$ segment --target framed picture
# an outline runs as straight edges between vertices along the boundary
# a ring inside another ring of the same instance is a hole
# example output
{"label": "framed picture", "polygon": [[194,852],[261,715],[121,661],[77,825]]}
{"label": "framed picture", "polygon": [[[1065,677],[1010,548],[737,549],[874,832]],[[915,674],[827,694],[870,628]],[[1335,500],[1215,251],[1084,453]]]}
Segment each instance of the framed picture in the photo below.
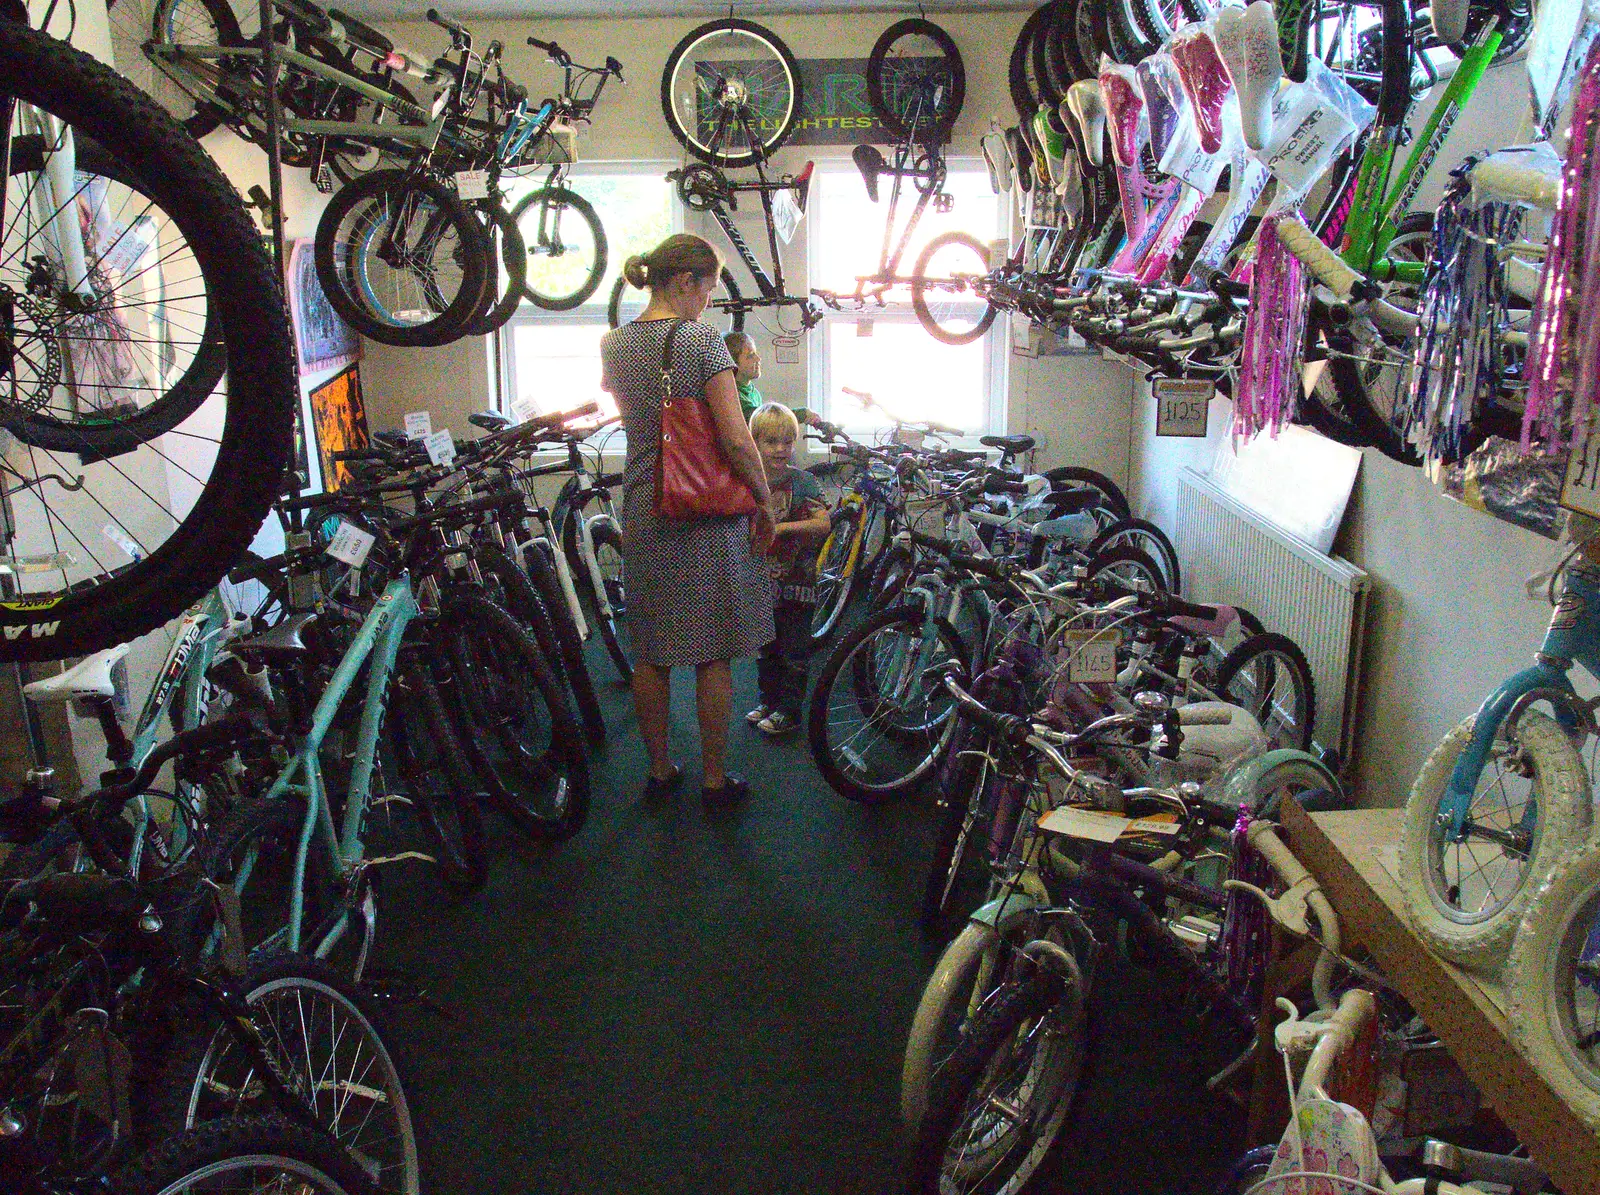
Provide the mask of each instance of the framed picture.
{"label": "framed picture", "polygon": [[369,439],[358,366],[353,364],[310,392],[312,419],[324,490],[330,492],[339,489],[350,476],[347,466],[332,459],[335,452],[368,447]]}
{"label": "framed picture", "polygon": [[304,375],[356,361],[361,357],[361,339],[343,320],[328,302],[316,272],[314,261],[314,243],[310,238],[293,242],[287,269],[287,289],[294,332],[300,375]]}

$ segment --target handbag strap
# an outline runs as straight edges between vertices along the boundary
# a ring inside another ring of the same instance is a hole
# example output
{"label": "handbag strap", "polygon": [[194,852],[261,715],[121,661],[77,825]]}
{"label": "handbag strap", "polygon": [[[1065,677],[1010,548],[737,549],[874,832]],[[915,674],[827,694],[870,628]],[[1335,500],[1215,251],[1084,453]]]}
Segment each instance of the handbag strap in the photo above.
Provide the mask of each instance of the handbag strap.
{"label": "handbag strap", "polygon": [[679,332],[683,325],[690,321],[680,318],[674,321],[664,341],[661,369],[663,400],[672,398],[670,378],[670,373],[675,342]]}

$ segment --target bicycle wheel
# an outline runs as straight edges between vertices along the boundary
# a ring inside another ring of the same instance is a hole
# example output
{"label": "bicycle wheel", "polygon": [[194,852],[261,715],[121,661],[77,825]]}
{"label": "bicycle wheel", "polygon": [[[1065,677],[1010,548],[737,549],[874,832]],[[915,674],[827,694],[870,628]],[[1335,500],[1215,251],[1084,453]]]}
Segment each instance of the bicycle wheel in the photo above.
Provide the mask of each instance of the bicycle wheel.
{"label": "bicycle wheel", "polygon": [[583,653],[583,645],[550,556],[554,555],[543,541],[527,545],[522,554],[525,571],[498,549],[482,550],[479,557],[481,565],[496,578],[505,594],[508,608],[533,632],[547,663],[560,665],[559,672],[567,684],[590,742],[602,742],[606,736],[606,726]]}
{"label": "bicycle wheel", "polygon": [[1071,466],[1063,466],[1048,470],[1044,475],[1051,483],[1052,489],[1058,490],[1088,487],[1095,490],[1102,496],[1102,505],[1114,513],[1116,519],[1127,519],[1131,517],[1131,509],[1125,495],[1119,486],[1104,474],[1086,468]]}
{"label": "bicycle wheel", "polygon": [[959,345],[975,341],[988,331],[997,314],[996,308],[976,290],[975,283],[986,277],[990,270],[989,251],[977,238],[964,232],[952,231],[933,236],[918,256],[910,284],[911,299],[914,312],[925,330],[942,344]]}
{"label": "bicycle wheel", "polygon": [[869,56],[866,74],[868,96],[873,112],[894,139],[910,139],[918,144],[933,145],[947,142],[964,103],[965,73],[961,55],[946,31],[926,19],[910,18],[894,23],[880,35]]}
{"label": "bicycle wheel", "polygon": [[855,508],[834,511],[830,521],[830,532],[819,550],[811,636],[813,647],[821,646],[838,627],[843,614],[849,604],[856,577],[860,570],[859,558],[854,568],[850,568],[850,558],[855,545],[860,514]]}
{"label": "bicycle wheel", "polygon": [[451,725],[434,680],[409,648],[391,686],[390,712],[385,724],[388,747],[394,750],[399,771],[438,861],[438,875],[447,888],[458,894],[475,891],[485,883],[488,870],[487,831],[475,798],[481,786]]}
{"label": "bicycle wheel", "polygon": [[579,546],[577,516],[566,519],[563,531],[563,543],[577,592],[587,608],[586,615],[598,631],[620,679],[625,683],[631,681],[633,672],[628,648],[623,641],[626,633],[619,628],[618,619],[625,614],[626,602],[620,534],[614,527],[603,525],[590,527],[596,561],[600,567],[610,614],[603,613],[594,586],[594,582]]}
{"label": "bicycle wheel", "polygon": [[935,621],[931,637],[924,634],[924,615],[920,609],[897,608],[874,615],[841,640],[817,679],[808,712],[807,737],[813,758],[827,783],[841,796],[868,804],[879,803],[913,785],[934,766],[954,730],[953,703],[942,686],[931,680],[933,670],[946,663],[970,671],[970,656],[956,629],[943,619]]}
{"label": "bicycle wheel", "polygon": [[1190,22],[1203,20],[1210,14],[1210,6],[1202,0],[1113,0],[1111,18],[1119,23],[1123,37],[1131,44],[1158,48],[1165,44],[1177,29]]}
{"label": "bicycle wheel", "polygon": [[315,232],[315,260],[318,276],[329,302],[354,329],[381,343],[408,347],[439,346],[460,337],[480,310],[488,279],[489,243],[482,225],[448,188],[428,176],[396,170],[369,173],[339,191],[326,207]]}
{"label": "bicycle wheel", "polygon": [[1128,544],[1119,544],[1103,550],[1089,560],[1085,584],[1100,588],[1110,600],[1132,592],[1163,592],[1164,576],[1163,570],[1148,554]]}
{"label": "bicycle wheel", "polygon": [[1029,124],[1043,101],[1039,77],[1039,67],[1034,51],[1036,41],[1056,18],[1059,4],[1052,0],[1038,7],[1026,20],[1013,46],[1008,65],[1008,88],[1020,125]]}
{"label": "bicycle wheel", "polygon": [[1310,667],[1302,651],[1290,638],[1275,632],[1251,636],[1228,654],[1217,671],[1217,686],[1225,699],[1244,708],[1256,718],[1275,746],[1310,751],[1315,727],[1315,689]]}
{"label": "bicycle wheel", "polygon": [[605,273],[608,261],[608,241],[598,214],[587,199],[566,187],[547,187],[528,194],[511,211],[521,231],[528,258],[523,293],[530,302],[545,310],[570,310],[583,304],[593,295]]}
{"label": "bicycle wheel", "polygon": [[182,68],[165,68],[161,54],[164,48],[242,46],[244,41],[236,14],[225,0],[115,0],[106,7],[113,60],[117,70],[154,99],[197,140],[220,126],[227,112],[226,83],[232,73],[220,59],[187,58]]}
{"label": "bicycle wheel", "polygon": [[588,763],[577,726],[562,689],[535,643],[507,612],[480,595],[466,594],[449,603],[438,632],[439,645],[453,672],[449,694],[462,727],[464,744],[497,807],[523,832],[541,838],[563,838],[575,833],[586,820],[590,798]]}
{"label": "bicycle wheel", "polygon": [[524,295],[528,255],[522,234],[516,221],[497,201],[476,205],[475,211],[486,220],[485,236],[489,247],[486,263],[487,277],[480,313],[470,323],[463,335],[488,335],[502,328],[514,315]]}
{"label": "bicycle wheel", "polygon": [[[700,320],[724,331],[743,331],[745,324],[745,312],[742,306],[742,297],[736,282],[728,268],[724,267],[720,274],[720,285]],[[636,292],[637,298],[631,298],[628,294],[630,287],[625,277],[619,275],[614,283],[608,306],[608,321],[611,328],[619,327],[625,317],[632,319],[645,308],[644,292]]]}
{"label": "bicycle wheel", "polygon": [[978,879],[984,872],[978,864],[982,854],[983,815],[986,790],[992,778],[989,760],[980,754],[984,748],[983,736],[968,724],[958,726],[938,775],[937,790],[947,803],[941,813],[939,831],[929,865],[920,910],[920,924],[929,931],[943,925],[949,916],[967,911],[982,891]]}
{"label": "bicycle wheel", "polygon": [[1171,594],[1181,594],[1181,571],[1176,551],[1171,542],[1158,526],[1146,520],[1124,518],[1108,526],[1091,542],[1086,551],[1092,557],[1115,545],[1127,544],[1139,549],[1160,565],[1162,576],[1162,589]]}
{"label": "bicycle wheel", "polygon": [[671,52],[662,74],[661,101],[667,123],[675,138],[695,157],[725,169],[748,166],[771,155],[790,135],[801,110],[802,86],[796,61],[786,44],[771,31],[756,23],[731,17],[703,24],[686,35]]}
{"label": "bicycle wheel", "polygon": [[[22,562],[15,593],[0,604],[0,659],[47,659],[96,651],[158,627],[201,596],[244,549],[261,524],[288,459],[297,390],[278,278],[235,193],[211,161],[154,101],[78,50],[10,21],[0,33],[0,71],[14,100],[6,127],[18,163],[30,157],[38,169],[6,177],[6,253],[0,274],[8,306],[7,385],[0,420],[19,440],[8,455],[10,519],[18,530],[11,550]],[[166,406],[169,390],[218,351],[201,337],[214,328],[230,368],[225,388],[184,416],[198,386],[191,384]],[[95,199],[84,188],[111,175],[76,176],[73,159],[78,142],[104,152],[103,168],[139,183],[108,183]],[[141,196],[125,213],[135,224],[117,230],[102,216]],[[57,447],[29,443],[49,433]],[[162,258],[168,249],[175,254],[171,273]]]}
{"label": "bicycle wheel", "polygon": [[298,1195],[376,1195],[377,1188],[352,1157],[317,1130],[289,1124],[282,1119],[259,1117],[213,1122],[167,1140],[117,1174],[113,1187],[121,1195],[230,1195],[237,1192],[295,1191]]}
{"label": "bicycle wheel", "polygon": [[1472,738],[1475,718],[1467,718],[1435,748],[1418,775],[1406,802],[1398,857],[1400,886],[1415,932],[1437,954],[1464,967],[1491,971],[1503,960],[1528,903],[1567,848],[1581,837],[1587,824],[1588,785],[1582,760],[1569,738],[1551,718],[1530,709],[1511,728],[1500,727],[1469,802],[1459,843],[1450,841],[1447,789],[1458,760]]}
{"label": "bicycle wheel", "polygon": [[[405,1077],[381,1034],[382,1018],[369,997],[326,964],[307,956],[286,955],[257,963],[233,986],[250,1010],[253,1024],[286,1087],[384,1191],[417,1195],[425,1188],[417,1127]],[[278,1112],[255,1068],[255,1063],[218,1007],[192,1000],[177,1018],[149,1111],[149,1131],[157,1139],[220,1120]]]}
{"label": "bicycle wheel", "polygon": [[909,1191],[943,1194],[995,1195],[1019,1191],[1035,1172],[1059,1134],[1075,1096],[1087,1053],[1087,1026],[1082,993],[1074,989],[1060,995],[1058,985],[1036,977],[1006,987],[976,1016],[965,1040],[930,1085],[928,1108],[920,1123],[911,1156]]}
{"label": "bicycle wheel", "polygon": [[1592,1131],[1600,1131],[1600,986],[1596,980],[1596,961],[1600,951],[1600,852],[1592,846],[1569,855],[1540,889],[1536,900],[1528,907],[1506,963],[1503,988],[1508,998],[1508,1016],[1515,1041],[1546,1083],[1577,1112]]}

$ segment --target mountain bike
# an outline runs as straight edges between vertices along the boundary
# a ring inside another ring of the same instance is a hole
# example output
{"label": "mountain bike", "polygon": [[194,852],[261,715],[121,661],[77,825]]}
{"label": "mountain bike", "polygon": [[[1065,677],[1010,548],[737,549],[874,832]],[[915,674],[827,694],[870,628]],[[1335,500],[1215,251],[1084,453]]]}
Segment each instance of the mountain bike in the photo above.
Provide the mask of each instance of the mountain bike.
{"label": "mountain bike", "polygon": [[[0,22],[0,155],[4,159],[6,263],[0,277],[13,349],[2,362],[10,381],[0,405],[0,423],[16,440],[3,469],[10,516],[0,588],[0,659],[55,659],[100,650],[160,625],[199,599],[251,540],[278,489],[288,456],[296,390],[287,319],[276,274],[237,195],[210,160],[155,102],[82,53],[20,24]],[[212,396],[225,365],[227,385]]]}

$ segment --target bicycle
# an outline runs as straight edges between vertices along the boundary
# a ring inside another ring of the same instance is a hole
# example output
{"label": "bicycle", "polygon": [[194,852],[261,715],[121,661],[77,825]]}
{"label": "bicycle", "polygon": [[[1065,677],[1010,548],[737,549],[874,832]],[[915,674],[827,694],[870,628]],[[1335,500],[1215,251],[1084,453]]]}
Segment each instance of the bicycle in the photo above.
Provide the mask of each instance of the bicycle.
{"label": "bicycle", "polygon": [[[280,293],[275,272],[232,186],[158,105],[85,55],[21,24],[6,21],[0,31],[0,75],[7,93],[2,150],[12,170],[5,180],[9,264],[2,276],[14,325],[8,396],[0,405],[0,423],[19,441],[4,470],[18,537],[8,550],[0,600],[0,659],[48,659],[97,651],[163,624],[201,597],[251,540],[274,495],[289,452],[295,385],[286,313],[266,297]],[[157,237],[190,282],[180,293],[154,249]],[[180,493],[149,484],[172,462]],[[71,177],[79,144],[86,162],[107,173]],[[205,405],[224,361],[229,368],[226,391]],[[79,216],[92,217],[87,245]],[[50,196],[47,220],[34,204]]]}

